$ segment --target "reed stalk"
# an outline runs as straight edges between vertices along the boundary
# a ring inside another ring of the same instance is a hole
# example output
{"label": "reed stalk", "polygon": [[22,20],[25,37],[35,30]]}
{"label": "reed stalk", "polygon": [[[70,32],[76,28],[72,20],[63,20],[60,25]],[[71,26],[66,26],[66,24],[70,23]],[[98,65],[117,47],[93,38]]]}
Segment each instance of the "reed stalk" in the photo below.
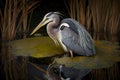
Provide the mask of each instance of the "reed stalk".
{"label": "reed stalk", "polygon": [[37,4],[41,1],[38,1],[30,0],[30,2],[27,2],[27,0],[6,0],[5,3],[4,9],[3,11],[0,7],[0,27],[1,25],[0,29],[2,42],[1,47],[2,45],[1,53],[1,57],[3,68],[3,70],[5,74],[5,79],[8,80],[25,80],[27,79],[27,75],[26,62],[27,61],[26,58],[24,58],[22,59],[22,63],[19,63],[15,58],[10,51],[10,46],[6,45],[7,43],[8,42],[15,39],[17,37],[17,33],[19,32],[23,32],[22,37],[20,38],[25,38],[28,36],[25,34],[28,28],[28,23],[27,25],[28,20],[27,17],[28,19],[28,14],[35,9],[36,5],[39,5]]}
{"label": "reed stalk", "polygon": [[[71,13],[69,13],[71,17],[71,18],[75,19],[81,23],[81,24],[85,26],[87,30],[91,33],[94,33],[93,36],[94,39],[101,39],[101,33],[104,34],[117,35],[120,31],[120,27],[119,29],[120,23],[119,25],[120,21],[120,12],[119,7],[120,1],[118,0],[90,0],[92,1],[86,0],[72,0],[68,1],[69,5],[68,4],[69,9],[67,10]],[[105,37],[107,36],[103,36],[103,39],[107,39]],[[99,34],[100,32],[100,36]]]}

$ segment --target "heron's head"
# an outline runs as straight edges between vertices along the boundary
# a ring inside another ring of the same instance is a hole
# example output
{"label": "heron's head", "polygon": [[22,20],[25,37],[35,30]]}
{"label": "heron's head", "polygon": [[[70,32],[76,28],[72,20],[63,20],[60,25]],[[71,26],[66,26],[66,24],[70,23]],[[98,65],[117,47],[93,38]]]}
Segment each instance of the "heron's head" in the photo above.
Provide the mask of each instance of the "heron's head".
{"label": "heron's head", "polygon": [[30,35],[34,34],[35,32],[43,26],[50,22],[54,21],[57,17],[60,17],[58,16],[62,14],[58,12],[50,12],[46,14],[43,19],[39,24],[32,32]]}

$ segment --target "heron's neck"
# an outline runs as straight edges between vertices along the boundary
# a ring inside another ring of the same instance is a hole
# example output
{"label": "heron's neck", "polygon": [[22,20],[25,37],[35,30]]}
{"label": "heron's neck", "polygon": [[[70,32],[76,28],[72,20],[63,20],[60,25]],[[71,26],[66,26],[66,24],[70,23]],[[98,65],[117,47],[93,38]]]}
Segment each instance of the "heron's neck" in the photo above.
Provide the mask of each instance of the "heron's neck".
{"label": "heron's neck", "polygon": [[50,37],[51,38],[56,42],[55,40],[57,40],[58,31],[59,21],[60,23],[59,18],[57,18],[55,19],[47,25],[47,32]]}

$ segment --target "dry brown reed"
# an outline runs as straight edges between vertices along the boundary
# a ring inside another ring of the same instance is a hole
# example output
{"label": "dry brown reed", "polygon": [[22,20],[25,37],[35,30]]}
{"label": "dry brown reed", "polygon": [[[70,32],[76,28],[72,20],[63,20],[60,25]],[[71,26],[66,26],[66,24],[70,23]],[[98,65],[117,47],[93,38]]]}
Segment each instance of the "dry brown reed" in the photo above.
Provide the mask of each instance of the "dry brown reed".
{"label": "dry brown reed", "polygon": [[[69,10],[68,10],[71,17],[77,20],[86,27],[86,28],[90,33],[91,29],[93,33],[94,31],[94,39],[99,39],[99,37],[101,34],[101,33],[106,34],[115,35],[119,33],[120,31],[120,27],[119,29],[120,23],[119,25],[120,21],[120,12],[119,7],[120,1],[118,0],[70,0],[70,3],[68,0],[69,4]],[[100,35],[99,34],[100,32]]]}
{"label": "dry brown reed", "polygon": [[120,79],[119,72],[120,74],[119,68],[117,64],[115,64],[115,65],[109,68],[104,69],[100,69],[94,70],[90,73],[92,74],[91,80],[119,80]]}
{"label": "dry brown reed", "polygon": [[[25,33],[28,27],[27,20],[28,22],[27,16],[28,18],[28,13],[32,11],[40,1],[30,0],[30,2],[27,2],[27,0],[6,0],[5,3],[4,9],[3,11],[1,7],[0,10],[0,30],[2,39],[1,56],[2,63],[3,67],[3,70],[5,74],[5,79],[8,80],[27,80],[27,76],[26,65],[27,65],[26,60],[27,62],[26,58],[23,58],[22,61],[24,63],[18,63],[15,58],[9,50],[10,46],[6,45],[6,41],[7,42],[11,40],[14,40],[16,37],[16,33],[19,31],[23,32],[23,33]],[[22,34],[24,35],[23,36],[22,38],[26,38],[26,34]]]}

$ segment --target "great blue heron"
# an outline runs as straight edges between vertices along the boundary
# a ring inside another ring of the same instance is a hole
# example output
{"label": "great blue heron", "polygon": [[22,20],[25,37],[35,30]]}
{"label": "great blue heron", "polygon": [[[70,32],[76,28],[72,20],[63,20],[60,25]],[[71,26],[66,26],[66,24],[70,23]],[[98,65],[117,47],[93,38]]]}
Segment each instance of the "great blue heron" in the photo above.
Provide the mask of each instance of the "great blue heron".
{"label": "great blue heron", "polygon": [[67,52],[72,52],[78,54],[76,55],[81,55],[90,56],[95,54],[95,49],[93,41],[90,35],[86,30],[80,23],[75,20],[70,18],[66,18],[60,21],[60,19],[61,13],[57,12],[50,12],[46,14],[43,19],[40,23],[33,31],[31,34],[31,35],[33,34],[40,28],[46,24],[47,24],[47,32],[51,39],[53,39],[56,44],[58,44],[62,45],[63,49]]}

